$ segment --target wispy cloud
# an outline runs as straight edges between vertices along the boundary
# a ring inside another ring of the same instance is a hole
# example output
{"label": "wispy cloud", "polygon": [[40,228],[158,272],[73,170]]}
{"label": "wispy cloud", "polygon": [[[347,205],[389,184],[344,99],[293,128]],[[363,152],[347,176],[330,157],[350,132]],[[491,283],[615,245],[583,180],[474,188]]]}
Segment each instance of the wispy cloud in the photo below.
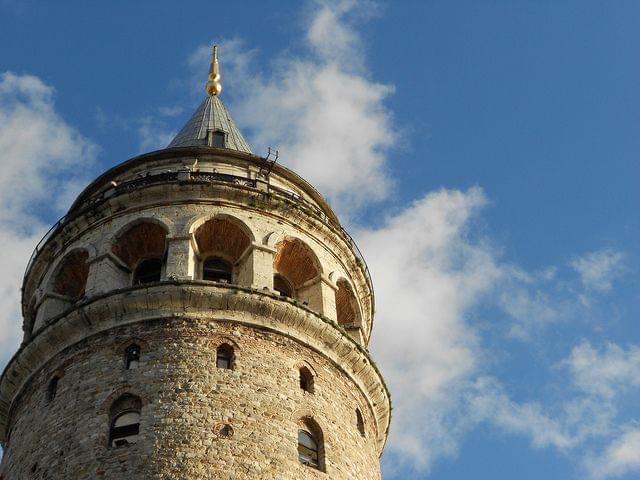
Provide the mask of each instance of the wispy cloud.
{"label": "wispy cloud", "polygon": [[583,284],[587,289],[600,292],[606,292],[611,290],[613,286],[613,282],[624,272],[624,253],[610,249],[598,250],[572,260],[571,265],[578,273]]}
{"label": "wispy cloud", "polygon": [[[402,134],[385,103],[394,87],[373,80],[366,66],[367,51],[358,31],[359,22],[370,13],[372,4],[354,1],[314,1],[306,13],[301,46],[274,54],[268,69],[256,69],[258,51],[246,49],[241,40],[221,41],[223,84],[232,85],[231,110],[239,124],[247,131],[257,152],[269,145],[279,146],[282,161],[312,182],[351,223],[351,228],[368,261],[376,287],[377,308],[372,350],[390,385],[394,399],[394,418],[385,463],[387,478],[405,478],[407,469],[426,472],[441,458],[455,455],[465,433],[483,423],[500,431],[530,438],[533,448],[554,448],[573,456],[579,462],[600,443],[611,438],[620,423],[615,396],[606,398],[579,387],[578,357],[590,353],[580,344],[561,365],[562,381],[574,387],[550,399],[542,397],[516,401],[510,395],[505,383],[491,373],[493,353],[484,341],[484,333],[476,323],[479,305],[491,305],[498,319],[484,322],[503,339],[544,339],[550,326],[572,322],[590,307],[583,300],[584,294],[596,290],[605,294],[619,274],[622,258],[612,250],[580,258],[567,263],[531,271],[503,261],[500,246],[474,229],[489,201],[480,187],[464,191],[445,189],[425,194],[403,208],[378,216],[384,220],[374,228],[354,224],[355,212],[389,197],[396,181],[389,173],[388,149],[397,147]],[[203,45],[190,56],[189,63],[198,72],[199,86],[209,60],[209,45]],[[617,350],[612,346],[597,354],[613,362]],[[618,389],[621,383],[611,379],[610,388]]]}
{"label": "wispy cloud", "polygon": [[[444,189],[426,194],[393,213],[381,214],[382,222],[374,228],[350,225],[369,263],[376,284],[377,312],[372,350],[390,384],[396,404],[386,464],[388,472],[401,467],[427,472],[439,458],[455,455],[466,432],[484,423],[502,432],[528,437],[535,448],[554,448],[574,456],[597,479],[617,476],[640,469],[637,424],[618,418],[618,402],[623,393],[638,390],[638,346],[622,346],[611,343],[599,348],[586,340],[575,346],[559,364],[562,392],[554,400],[542,396],[514,401],[504,381],[491,373],[491,357],[501,353],[490,351],[475,320],[479,303],[491,303],[507,320],[486,322],[502,328],[502,335],[524,339],[545,336],[548,326],[573,319],[583,292],[607,293],[624,271],[624,253],[606,249],[573,259],[568,265],[580,275],[572,282],[562,276],[562,264],[534,272],[506,263],[495,243],[473,229],[488,203],[486,192],[476,187],[465,191]],[[343,214],[353,217],[361,208],[389,197],[395,181],[389,173],[388,149],[397,145],[402,133],[385,103],[394,88],[374,80],[366,66],[367,49],[358,33],[358,24],[375,9],[371,4],[354,1],[315,2],[305,18],[302,53],[280,52],[266,71],[253,70],[254,51],[247,51],[239,40],[222,43],[223,77],[239,91],[231,108],[239,124],[249,128],[256,151],[269,145],[279,146],[282,160],[315,184]],[[97,148],[56,113],[52,88],[35,77],[4,74],[0,82],[0,155],[7,161],[0,179],[0,259],[4,270],[0,280],[0,347],[11,352],[19,336],[19,284],[28,254],[50,220],[43,221],[41,208],[53,189],[67,192],[65,203],[78,189]],[[174,109],[159,110],[160,120],[143,117],[125,124],[138,133],[141,151],[165,146],[174,130],[164,120],[179,113]],[[190,63],[202,73],[208,63],[209,47],[204,45],[191,55]],[[52,212],[60,213],[64,207],[61,203]]]}
{"label": "wispy cloud", "polygon": [[462,401],[462,387],[478,369],[479,341],[475,331],[467,326],[464,313],[484,294],[491,289],[501,274],[489,247],[481,242],[470,242],[467,236],[471,221],[487,202],[483,192],[476,188],[465,192],[446,190],[431,193],[388,219],[377,229],[358,229],[356,237],[368,261],[376,287],[377,313],[372,348],[374,356],[383,367],[395,399],[394,420],[391,439],[388,447],[397,461],[411,463],[418,469],[429,469],[434,458],[455,453],[461,426],[452,417]]}
{"label": "wispy cloud", "polygon": [[[37,241],[57,216],[61,215],[88,180],[98,148],[66,122],[55,110],[53,89],[36,77],[5,72],[0,77],[0,156],[3,160],[0,183],[0,263],[3,269],[0,278],[0,349],[5,357],[15,350],[20,336],[21,318],[20,305],[20,284],[26,263]],[[51,205],[51,198],[58,199]]]}
{"label": "wispy cloud", "polygon": [[[222,73],[225,79],[231,77],[235,89],[241,93],[234,97],[232,112],[238,122],[251,131],[252,144],[258,152],[270,145],[278,147],[282,161],[309,180],[327,196],[341,214],[351,214],[365,203],[385,199],[394,183],[387,171],[387,150],[398,141],[400,132],[384,102],[393,92],[393,87],[373,80],[364,66],[362,43],[353,25],[361,20],[370,4],[352,1],[317,2],[307,21],[303,44],[305,53],[295,56],[284,54],[276,56],[268,71],[255,71],[250,60],[255,53],[243,49],[240,41],[224,42],[220,51],[223,56]],[[208,46],[203,46],[191,56],[190,63],[203,72],[208,61]]]}
{"label": "wispy cloud", "polygon": [[632,472],[640,472],[640,428],[636,425],[625,428],[619,437],[615,438],[607,447],[605,451],[600,455],[590,458],[587,464],[588,471],[593,479],[598,480],[619,477]]}
{"label": "wispy cloud", "polygon": [[607,343],[602,352],[596,349],[588,341],[584,341],[573,349],[570,356],[564,363],[570,370],[576,384],[584,391],[610,399],[621,392],[635,388],[640,388],[640,346],[631,345],[626,349],[612,343]]}
{"label": "wispy cloud", "polygon": [[[165,122],[156,118],[157,117],[147,116],[136,121],[138,125],[137,130],[139,141],[139,150],[142,152],[147,152],[164,148],[170,143],[177,133],[177,131],[170,129]],[[170,117],[176,114],[171,112]]]}

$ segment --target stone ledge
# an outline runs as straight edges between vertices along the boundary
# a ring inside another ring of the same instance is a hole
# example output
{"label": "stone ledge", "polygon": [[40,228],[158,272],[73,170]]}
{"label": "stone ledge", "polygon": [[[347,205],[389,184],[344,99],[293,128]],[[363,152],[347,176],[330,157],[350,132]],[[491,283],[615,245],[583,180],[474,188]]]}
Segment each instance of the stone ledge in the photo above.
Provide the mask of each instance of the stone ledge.
{"label": "stone ledge", "polygon": [[387,437],[391,413],[390,395],[380,373],[365,349],[358,344],[336,323],[314,312],[300,303],[266,291],[210,282],[177,280],[117,290],[79,302],[62,314],[52,319],[18,350],[6,367],[0,380],[0,442],[4,442],[9,410],[12,403],[32,375],[57,353],[89,336],[119,326],[143,321],[177,317],[198,320],[235,322],[248,326],[272,330],[296,340],[322,354],[337,365],[361,391],[367,400],[376,420],[378,451],[381,455]]}

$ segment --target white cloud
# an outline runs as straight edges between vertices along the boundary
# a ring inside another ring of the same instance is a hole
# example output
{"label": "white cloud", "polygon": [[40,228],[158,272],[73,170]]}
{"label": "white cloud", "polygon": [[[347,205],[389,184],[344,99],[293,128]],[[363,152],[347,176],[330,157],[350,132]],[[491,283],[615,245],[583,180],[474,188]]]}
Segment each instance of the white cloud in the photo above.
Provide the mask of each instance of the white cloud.
{"label": "white cloud", "polygon": [[501,265],[504,275],[500,285],[496,292],[496,303],[508,317],[509,323],[506,332],[509,337],[525,341],[531,341],[540,335],[551,325],[572,320],[583,306],[579,294],[572,284],[568,284],[561,278],[558,267],[548,267],[538,272],[528,272],[515,265]]}
{"label": "white cloud", "polygon": [[466,312],[484,294],[492,288],[501,275],[490,248],[482,242],[471,242],[467,236],[471,220],[486,203],[486,198],[480,189],[474,188],[465,192],[446,190],[431,193],[387,220],[379,229],[360,229],[355,235],[368,262],[376,287],[377,314],[372,349],[374,356],[381,366],[394,396],[394,416],[391,439],[388,445],[394,461],[413,464],[414,468],[427,470],[436,457],[455,454],[460,435],[468,423],[457,415],[469,378],[479,369],[476,360],[481,356],[475,331],[465,321]]}
{"label": "white cloud", "polygon": [[3,166],[0,178],[0,220],[21,223],[20,227],[29,230],[35,217],[32,207],[59,195],[59,191],[72,183],[77,183],[86,175],[87,163],[95,156],[96,147],[85,139],[74,129],[64,122],[54,110],[53,89],[35,77],[27,75],[22,76],[7,72],[0,77],[0,150],[3,160]]}
{"label": "white cloud", "polygon": [[[431,193],[390,217],[379,228],[355,230],[355,236],[368,262],[376,288],[376,323],[371,348],[390,386],[394,400],[394,415],[385,466],[387,475],[407,467],[426,473],[439,459],[456,455],[461,441],[466,433],[481,424],[489,425],[500,431],[530,438],[534,448],[553,448],[565,452],[576,452],[590,439],[608,434],[613,427],[616,413],[615,405],[592,396],[589,392],[567,393],[554,400],[542,397],[528,401],[514,401],[498,378],[489,375],[492,352],[483,344],[479,329],[471,320],[479,303],[490,301],[504,309],[505,297],[519,290],[523,298],[510,299],[511,304],[520,304],[519,314],[543,322],[552,321],[541,315],[542,298],[536,292],[557,282],[557,272],[553,267],[533,274],[499,261],[499,253],[486,238],[478,238],[473,227],[487,200],[481,189],[475,188],[467,191],[443,190]],[[528,327],[516,318],[510,318],[520,328]],[[570,379],[574,378],[577,369],[569,368]],[[567,367],[572,363],[568,360],[560,363]],[[614,354],[605,355],[612,361]]]}
{"label": "white cloud", "polygon": [[[20,288],[26,262],[40,237],[49,227],[52,215],[60,215],[86,182],[98,148],[83,137],[56,113],[53,100],[54,90],[36,77],[6,72],[0,76],[0,156],[3,160],[0,176],[0,243],[3,247],[0,251],[0,263],[2,267],[0,278],[0,347],[4,361],[16,349],[21,330]],[[51,205],[51,199],[57,199]]]}
{"label": "white cloud", "polygon": [[622,274],[624,270],[624,256],[622,252],[609,249],[595,251],[573,260],[571,265],[578,273],[584,286],[588,289],[601,292],[606,292],[612,289],[614,280]]}
{"label": "white cloud", "polygon": [[[366,202],[381,200],[387,196],[393,184],[387,170],[385,152],[399,139],[399,131],[383,101],[393,92],[393,87],[372,80],[360,59],[365,57],[358,34],[352,26],[362,15],[368,5],[353,1],[317,2],[308,20],[304,43],[307,53],[297,56],[276,56],[269,73],[253,71],[250,59],[255,52],[243,51],[239,41],[224,43],[220,49],[223,86],[228,84],[240,92],[231,109],[236,121],[251,131],[251,143],[256,152],[265,152],[269,145],[280,150],[280,160],[310,181],[331,200],[335,208],[343,214],[352,213]],[[209,60],[209,46],[202,46],[191,56],[190,63],[203,73]]]}
{"label": "white cloud", "polygon": [[[554,448],[582,460],[590,439],[609,439],[616,427],[617,406],[612,398],[604,398],[584,389],[561,393],[551,400],[541,394],[536,398],[515,401],[501,381],[490,374],[494,356],[505,353],[489,351],[474,317],[480,303],[493,305],[496,314],[503,312],[507,318],[485,320],[500,338],[541,339],[550,325],[573,320],[588,306],[583,301],[584,288],[606,292],[617,271],[615,257],[609,257],[609,265],[595,256],[576,260],[570,264],[581,273],[585,288],[567,278],[566,266],[550,266],[533,273],[501,261],[500,252],[487,238],[479,238],[473,227],[488,200],[480,187],[464,191],[445,189],[425,195],[387,218],[377,228],[351,228],[369,264],[376,290],[376,316],[372,350],[391,388],[394,401],[393,423],[384,466],[389,479],[406,475],[406,469],[394,476],[396,469],[409,467],[426,473],[438,459],[456,454],[463,435],[480,424],[488,424],[499,431],[528,437],[535,448]],[[370,79],[366,67],[364,46],[353,23],[367,8],[357,1],[315,2],[305,25],[303,53],[278,53],[268,72],[255,70],[256,52],[247,50],[239,39],[220,43],[223,86],[238,93],[223,98],[233,99],[231,112],[243,129],[248,126],[255,152],[265,151],[267,145],[279,147],[282,161],[313,183],[343,215],[352,215],[360,208],[389,197],[395,180],[388,175],[387,149],[398,144],[400,133],[384,103],[394,88]],[[201,89],[211,47],[202,45],[188,60],[198,73],[197,89]],[[563,370],[563,380],[571,385],[577,370]],[[611,382],[611,388],[619,388],[620,382]]]}
{"label": "white cloud", "polygon": [[[477,328],[468,319],[481,301],[493,301],[508,317],[507,335],[524,339],[543,333],[547,326],[570,318],[580,301],[573,285],[567,289],[554,266],[534,273],[500,262],[498,253],[486,239],[475,239],[471,227],[487,201],[483,192],[478,187],[467,191],[443,190],[428,194],[388,218],[378,229],[359,228],[354,233],[368,261],[376,288],[376,325],[372,349],[390,385],[394,400],[394,417],[385,465],[388,474],[402,465],[427,472],[440,457],[455,455],[463,434],[483,422],[506,432],[527,436],[537,448],[550,447],[565,451],[610,428],[615,409],[608,403],[599,403],[586,395],[564,399],[553,416],[547,410],[548,402],[514,402],[497,379],[486,375],[492,353],[485,350]],[[352,23],[354,14],[363,10],[354,1],[315,4],[306,26],[305,45],[308,51],[301,55],[277,56],[272,73],[255,72],[255,51],[247,51],[239,40],[221,43],[223,83],[241,91],[232,110],[239,124],[251,127],[253,146],[278,145],[283,161],[314,184],[344,216],[388,196],[394,181],[387,174],[386,149],[397,143],[399,133],[383,103],[393,88],[368,80],[363,45]],[[210,48],[202,45],[190,58],[190,65],[202,73],[209,60]]]}
{"label": "white cloud", "polygon": [[597,480],[618,477],[634,472],[640,473],[640,428],[636,427],[628,428],[608,446],[602,455],[590,458],[587,464],[587,467],[591,477]]}
{"label": "white cloud", "polygon": [[150,116],[148,117],[144,117],[137,121],[138,126],[137,130],[139,141],[139,150],[142,152],[148,152],[166,148],[178,132],[168,129],[164,122]]}
{"label": "white cloud", "polygon": [[467,409],[475,423],[489,422],[507,432],[524,435],[531,438],[534,446],[541,448],[551,446],[564,451],[575,444],[575,438],[562,422],[552,418],[544,411],[544,407],[538,403],[518,403],[513,401],[504,390],[503,386],[495,378],[487,377],[480,377],[474,383],[467,395]]}
{"label": "white cloud", "polygon": [[563,362],[571,372],[576,385],[584,391],[610,399],[621,392],[634,388],[640,388],[640,347],[632,345],[626,350],[615,344],[608,343],[602,353],[595,349],[589,342],[584,341],[573,349],[569,358]]}

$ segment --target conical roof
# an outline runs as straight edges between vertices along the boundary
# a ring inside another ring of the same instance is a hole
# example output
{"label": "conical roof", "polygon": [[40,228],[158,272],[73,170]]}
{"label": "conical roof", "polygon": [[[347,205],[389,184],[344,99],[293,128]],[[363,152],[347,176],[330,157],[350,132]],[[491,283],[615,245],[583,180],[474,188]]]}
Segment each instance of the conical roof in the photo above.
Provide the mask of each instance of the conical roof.
{"label": "conical roof", "polygon": [[[208,95],[190,119],[170,143],[167,148],[176,147],[205,145],[218,146],[248,153],[252,153],[250,147],[238,129],[225,106],[217,95]],[[224,133],[223,142],[212,142],[212,135]]]}

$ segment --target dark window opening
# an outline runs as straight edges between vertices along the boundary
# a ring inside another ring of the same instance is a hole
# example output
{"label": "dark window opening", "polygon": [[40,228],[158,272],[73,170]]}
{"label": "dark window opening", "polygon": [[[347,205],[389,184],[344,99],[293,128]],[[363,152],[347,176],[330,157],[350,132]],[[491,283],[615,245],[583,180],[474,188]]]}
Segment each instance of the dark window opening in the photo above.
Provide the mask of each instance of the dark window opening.
{"label": "dark window opening", "polygon": [[47,400],[50,402],[54,400],[57,394],[58,385],[59,381],[59,377],[55,375],[50,381],[48,385],[47,392]]}
{"label": "dark window opening", "polygon": [[160,281],[162,268],[162,260],[158,258],[154,258],[152,259],[148,259],[141,261],[135,270],[133,284],[136,285],[147,284]]}
{"label": "dark window opening", "polygon": [[298,457],[301,464],[317,469],[320,469],[319,453],[318,443],[310,433],[304,430],[299,430],[298,435]]}
{"label": "dark window opening", "polygon": [[141,350],[137,344],[132,344],[126,348],[125,353],[125,366],[127,370],[136,369],[139,367],[139,363]]}
{"label": "dark window opening", "polygon": [[313,393],[314,385],[314,379],[312,374],[308,368],[302,367],[299,371],[300,388],[304,391],[309,393]]}
{"label": "dark window opening", "polygon": [[356,425],[359,432],[361,436],[365,437],[365,433],[364,420],[361,412],[360,409],[356,409]]}
{"label": "dark window opening", "polygon": [[110,439],[109,444],[113,447],[121,447],[136,443],[139,434],[140,426],[140,413],[137,411],[128,411],[120,414],[113,420],[110,431]]}
{"label": "dark window opening", "polygon": [[208,136],[207,140],[208,146],[220,148],[225,148],[226,144],[225,139],[226,141],[226,136],[225,132],[218,130],[208,130]]}
{"label": "dark window opening", "polygon": [[218,433],[220,437],[225,438],[229,438],[233,436],[234,432],[233,428],[230,425],[226,424],[220,428]]}
{"label": "dark window opening", "polygon": [[225,283],[232,283],[232,267],[231,263],[219,257],[211,257],[206,259],[203,265],[203,280],[207,280]]}
{"label": "dark window opening", "polygon": [[282,296],[290,298],[294,297],[293,296],[293,289],[291,285],[282,275],[276,274],[273,279],[274,285],[274,290],[278,292]]}
{"label": "dark window opening", "polygon": [[111,447],[123,447],[137,442],[140,431],[140,423],[142,404],[140,397],[127,393],[121,396],[111,405],[109,416],[109,428],[108,445]]}
{"label": "dark window opening", "polygon": [[216,364],[217,368],[222,369],[232,369],[233,363],[233,349],[229,345],[223,344],[218,347],[216,357]]}

